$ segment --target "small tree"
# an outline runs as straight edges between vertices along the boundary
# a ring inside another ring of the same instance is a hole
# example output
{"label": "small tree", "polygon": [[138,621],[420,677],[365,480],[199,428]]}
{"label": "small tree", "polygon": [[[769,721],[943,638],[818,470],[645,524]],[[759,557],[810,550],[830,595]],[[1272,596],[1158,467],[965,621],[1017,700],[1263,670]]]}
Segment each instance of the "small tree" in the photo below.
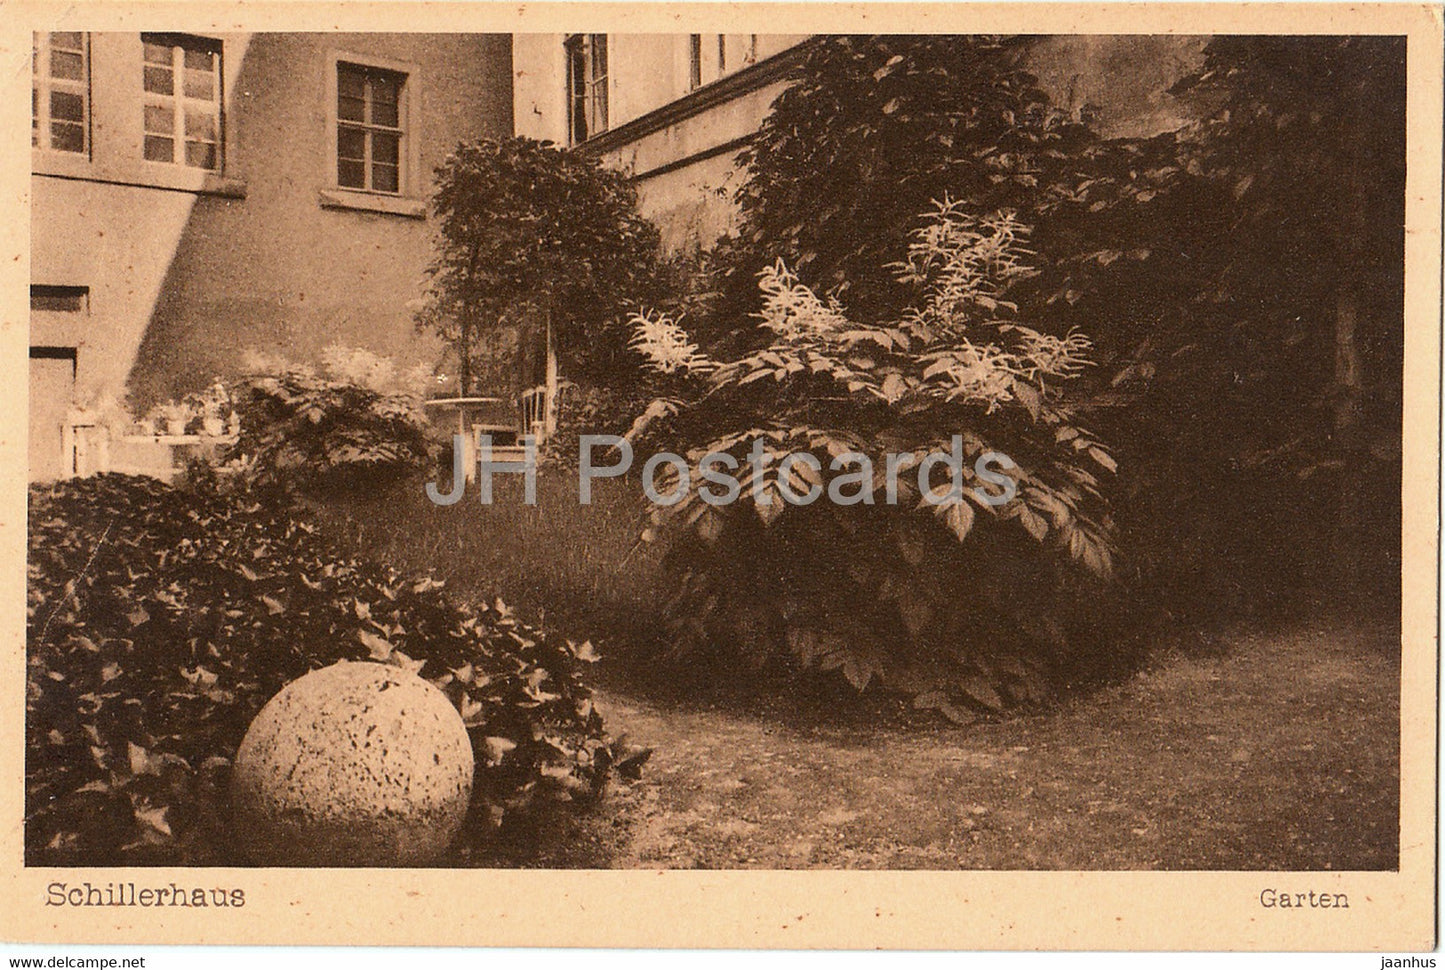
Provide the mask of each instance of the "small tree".
{"label": "small tree", "polygon": [[622,295],[645,300],[655,287],[658,233],[636,210],[636,192],[624,174],[603,169],[596,161],[529,138],[517,137],[498,141],[486,139],[459,145],[438,169],[432,205],[441,225],[435,259],[428,269],[429,299],[418,317],[418,328],[434,331],[453,346],[459,359],[461,394],[470,392],[480,336],[495,328],[541,316],[551,325],[561,358],[575,376],[604,377],[626,356]]}

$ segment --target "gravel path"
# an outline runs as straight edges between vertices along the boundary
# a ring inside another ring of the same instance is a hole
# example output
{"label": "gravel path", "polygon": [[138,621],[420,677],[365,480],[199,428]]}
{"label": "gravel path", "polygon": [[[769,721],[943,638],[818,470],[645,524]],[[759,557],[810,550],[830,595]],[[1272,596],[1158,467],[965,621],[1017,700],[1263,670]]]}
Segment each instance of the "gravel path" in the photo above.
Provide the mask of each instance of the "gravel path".
{"label": "gravel path", "polygon": [[1389,634],[1356,628],[1237,638],[1221,659],[1174,658],[1123,683],[1046,714],[948,729],[797,727],[728,710],[667,706],[608,691],[598,699],[610,729],[656,749],[639,782],[617,785],[601,810],[582,824],[581,856],[543,863],[643,868],[1394,869],[1398,853],[1398,652]]}

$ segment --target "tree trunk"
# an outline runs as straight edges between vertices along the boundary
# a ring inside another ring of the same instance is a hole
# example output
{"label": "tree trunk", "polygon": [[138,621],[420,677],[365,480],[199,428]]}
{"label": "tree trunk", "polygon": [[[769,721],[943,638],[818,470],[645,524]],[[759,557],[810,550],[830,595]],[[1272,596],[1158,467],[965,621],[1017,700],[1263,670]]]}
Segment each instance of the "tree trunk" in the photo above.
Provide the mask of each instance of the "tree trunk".
{"label": "tree trunk", "polygon": [[543,430],[544,437],[549,437],[555,432],[559,378],[557,363],[552,307],[549,300],[546,322],[545,347],[545,381],[546,391]]}
{"label": "tree trunk", "polygon": [[[1332,388],[1333,457],[1342,462],[1333,526],[1334,577],[1344,598],[1359,590],[1363,576],[1361,529],[1364,495],[1361,479],[1370,472],[1364,464],[1365,450],[1363,411],[1365,376],[1359,338],[1362,288],[1366,275],[1364,271],[1368,196],[1364,178],[1365,147],[1354,142],[1346,160],[1345,208],[1337,254],[1334,318],[1334,362]],[[1348,113],[1358,119],[1358,108]]]}
{"label": "tree trunk", "polygon": [[1359,320],[1359,295],[1353,274],[1346,273],[1336,297],[1335,317],[1334,416],[1334,429],[1338,446],[1349,449],[1356,445],[1360,424],[1363,395],[1363,367],[1357,339]]}
{"label": "tree trunk", "polygon": [[470,349],[472,338],[472,323],[470,317],[470,311],[464,311],[460,325],[460,331],[458,343],[459,365],[459,397],[466,397],[470,395],[471,379],[471,372]]}

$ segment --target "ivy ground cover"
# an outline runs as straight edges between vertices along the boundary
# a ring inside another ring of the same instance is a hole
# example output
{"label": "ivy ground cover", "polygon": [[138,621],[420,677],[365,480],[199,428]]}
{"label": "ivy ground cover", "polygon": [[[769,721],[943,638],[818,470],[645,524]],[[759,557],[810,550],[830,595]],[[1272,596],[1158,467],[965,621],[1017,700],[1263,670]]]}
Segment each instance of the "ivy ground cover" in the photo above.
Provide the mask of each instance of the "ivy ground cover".
{"label": "ivy ground cover", "polygon": [[468,727],[478,763],[472,819],[457,861],[489,851],[490,835],[542,803],[593,801],[616,763],[630,774],[640,756],[611,746],[582,675],[596,656],[590,644],[552,638],[518,620],[501,600],[458,602],[431,575],[407,575],[336,549],[298,511],[236,495],[183,491],[146,478],[107,475],[32,490],[30,495],[28,581],[26,854],[28,864],[234,864],[237,840],[228,835],[226,795],[231,759],[256,711],[283,686],[308,671],[343,660],[371,660],[400,665],[435,683],[454,702]]}

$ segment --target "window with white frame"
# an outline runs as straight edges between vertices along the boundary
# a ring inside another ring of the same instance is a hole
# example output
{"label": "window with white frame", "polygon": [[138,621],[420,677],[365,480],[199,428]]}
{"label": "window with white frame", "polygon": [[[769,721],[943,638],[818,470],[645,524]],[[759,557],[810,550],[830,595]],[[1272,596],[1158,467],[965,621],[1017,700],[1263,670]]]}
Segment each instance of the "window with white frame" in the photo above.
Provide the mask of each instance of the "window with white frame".
{"label": "window with white frame", "polygon": [[176,34],[143,34],[144,141],[143,156],[147,161],[173,164],[215,171],[221,170],[222,148],[222,51],[220,42],[212,39]]}
{"label": "window with white frame", "polygon": [[757,58],[757,35],[712,35],[692,34],[689,38],[689,90],[694,89],[756,62]]}
{"label": "window with white frame", "polygon": [[83,154],[89,153],[89,64],[88,35],[78,32],[41,32],[33,34],[32,53],[32,146],[46,150]]}
{"label": "window with white frame", "polygon": [[336,150],[336,177],[338,187],[388,194],[399,194],[404,183],[403,160],[405,156],[406,88],[407,74],[349,62],[337,61]]}
{"label": "window with white frame", "polygon": [[608,39],[606,34],[579,34],[570,36],[566,41],[567,57],[568,125],[570,143],[578,144],[608,129]]}
{"label": "window with white frame", "polygon": [[702,57],[702,34],[690,34],[689,39],[689,90],[700,87],[703,82]]}

